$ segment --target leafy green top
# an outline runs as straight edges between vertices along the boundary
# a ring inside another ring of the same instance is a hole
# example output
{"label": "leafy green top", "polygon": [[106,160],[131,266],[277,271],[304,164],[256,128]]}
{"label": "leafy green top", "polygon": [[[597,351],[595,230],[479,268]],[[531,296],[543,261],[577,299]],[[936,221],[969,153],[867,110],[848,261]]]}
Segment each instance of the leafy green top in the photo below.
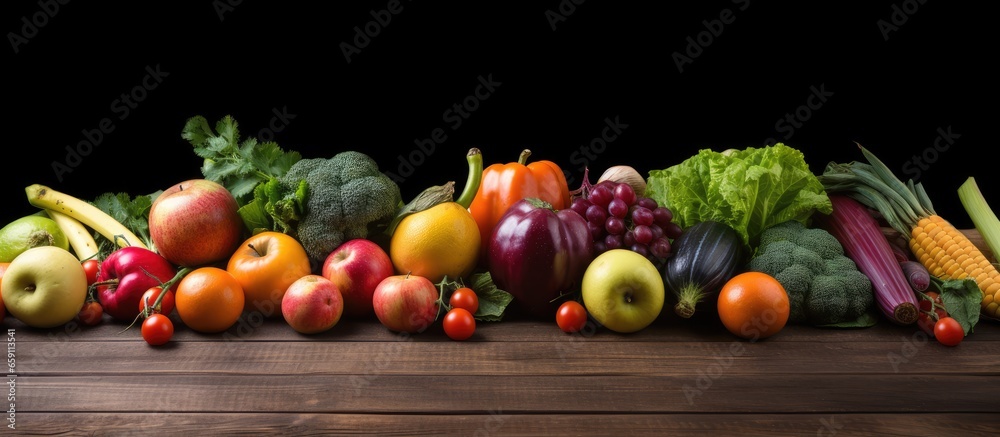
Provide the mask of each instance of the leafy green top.
{"label": "leafy green top", "polygon": [[[111,216],[144,241],[141,242],[151,249],[155,250],[149,233],[148,218],[153,200],[163,191],[158,191],[149,195],[137,195],[133,198],[125,192],[114,193],[109,192],[98,195],[91,203],[99,209]],[[98,250],[102,259],[118,248],[116,243],[105,238],[95,231],[94,236],[98,244]]]}
{"label": "leafy green top", "polygon": [[293,164],[302,158],[297,151],[285,151],[274,142],[260,142],[255,138],[247,138],[241,142],[237,122],[228,114],[217,122],[214,133],[206,118],[199,116],[195,116],[187,120],[180,136],[191,143],[197,156],[202,157],[204,161],[201,171],[205,178],[222,184],[234,195],[241,206],[251,200],[255,186],[270,179],[284,175]]}

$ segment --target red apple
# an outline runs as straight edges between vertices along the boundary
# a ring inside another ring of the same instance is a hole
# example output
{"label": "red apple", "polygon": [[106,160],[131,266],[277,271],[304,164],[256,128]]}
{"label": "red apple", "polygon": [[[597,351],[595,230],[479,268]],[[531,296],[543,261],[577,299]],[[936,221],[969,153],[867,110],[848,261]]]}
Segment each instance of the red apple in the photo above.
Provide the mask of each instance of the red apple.
{"label": "red apple", "polygon": [[421,332],[428,328],[437,318],[439,307],[438,301],[439,295],[437,287],[426,277],[414,275],[393,275],[382,280],[376,288],[373,298],[374,312],[381,323],[392,331],[400,332],[415,333]]}
{"label": "red apple", "polygon": [[163,191],[152,203],[148,220],[150,236],[157,252],[175,265],[191,267],[206,265],[229,258],[243,239],[245,225],[238,212],[238,204],[233,195],[221,184],[205,179],[191,179],[174,185]]}
{"label": "red apple", "polygon": [[286,322],[296,331],[303,334],[314,334],[326,331],[335,326],[341,318],[344,308],[341,294],[334,283],[322,276],[311,274],[302,277],[293,282],[285,292],[281,302],[281,311]]}
{"label": "red apple", "polygon": [[394,274],[394,268],[390,258],[381,246],[368,239],[353,239],[343,243],[328,255],[322,267],[322,275],[335,283],[341,292],[344,299],[345,315],[352,318],[370,317],[374,313],[373,300],[375,289],[382,280]]}

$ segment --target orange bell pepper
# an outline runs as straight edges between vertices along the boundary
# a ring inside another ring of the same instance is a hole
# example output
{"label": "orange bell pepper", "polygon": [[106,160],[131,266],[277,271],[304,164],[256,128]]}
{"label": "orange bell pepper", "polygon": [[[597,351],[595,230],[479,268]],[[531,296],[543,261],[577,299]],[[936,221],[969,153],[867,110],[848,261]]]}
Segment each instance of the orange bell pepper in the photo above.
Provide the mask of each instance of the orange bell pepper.
{"label": "orange bell pepper", "polygon": [[482,241],[481,250],[481,264],[485,265],[486,256],[492,231],[508,208],[518,201],[529,197],[538,198],[547,202],[556,210],[570,208],[571,199],[567,181],[561,168],[552,161],[543,160],[526,163],[531,152],[528,148],[521,152],[518,161],[504,164],[498,163],[492,164],[483,171],[481,183],[469,209],[479,228]]}

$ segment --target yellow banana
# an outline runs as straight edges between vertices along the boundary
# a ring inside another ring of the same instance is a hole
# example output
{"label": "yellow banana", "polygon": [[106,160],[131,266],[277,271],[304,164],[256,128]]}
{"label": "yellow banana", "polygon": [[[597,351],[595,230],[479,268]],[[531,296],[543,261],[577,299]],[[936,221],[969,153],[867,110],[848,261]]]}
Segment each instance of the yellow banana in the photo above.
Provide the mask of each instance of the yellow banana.
{"label": "yellow banana", "polygon": [[120,247],[133,246],[148,248],[134,233],[111,216],[93,205],[83,200],[40,184],[34,184],[25,188],[29,203],[37,207],[62,213],[77,220],[96,231]]}
{"label": "yellow banana", "polygon": [[78,220],[63,213],[49,209],[44,209],[48,216],[54,220],[62,231],[66,236],[73,251],[81,261],[95,257],[98,252],[98,246],[90,231]]}

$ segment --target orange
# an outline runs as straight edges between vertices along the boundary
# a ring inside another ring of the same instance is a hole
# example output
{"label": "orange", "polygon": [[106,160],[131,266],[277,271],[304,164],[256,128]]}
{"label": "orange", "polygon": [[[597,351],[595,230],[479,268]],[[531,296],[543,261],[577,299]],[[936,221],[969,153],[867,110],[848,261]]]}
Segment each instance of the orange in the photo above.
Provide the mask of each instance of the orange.
{"label": "orange", "polygon": [[719,291],[717,310],[721,321],[730,332],[745,339],[756,340],[769,337],[781,331],[788,321],[790,306],[789,298],[783,286],[772,276],[759,272],[746,272],[733,276]]}
{"label": "orange", "polygon": [[435,283],[441,282],[445,275],[452,279],[469,275],[477,265],[481,243],[478,225],[466,208],[455,202],[444,202],[428,209],[405,217],[398,224],[390,239],[389,255],[397,274],[408,274],[425,277]]}
{"label": "orange", "polygon": [[215,333],[225,331],[234,325],[243,312],[245,300],[245,294],[240,284],[234,276],[227,271],[217,267],[201,267],[190,271],[178,284],[175,293],[175,309],[183,324],[196,331],[206,333]]}

